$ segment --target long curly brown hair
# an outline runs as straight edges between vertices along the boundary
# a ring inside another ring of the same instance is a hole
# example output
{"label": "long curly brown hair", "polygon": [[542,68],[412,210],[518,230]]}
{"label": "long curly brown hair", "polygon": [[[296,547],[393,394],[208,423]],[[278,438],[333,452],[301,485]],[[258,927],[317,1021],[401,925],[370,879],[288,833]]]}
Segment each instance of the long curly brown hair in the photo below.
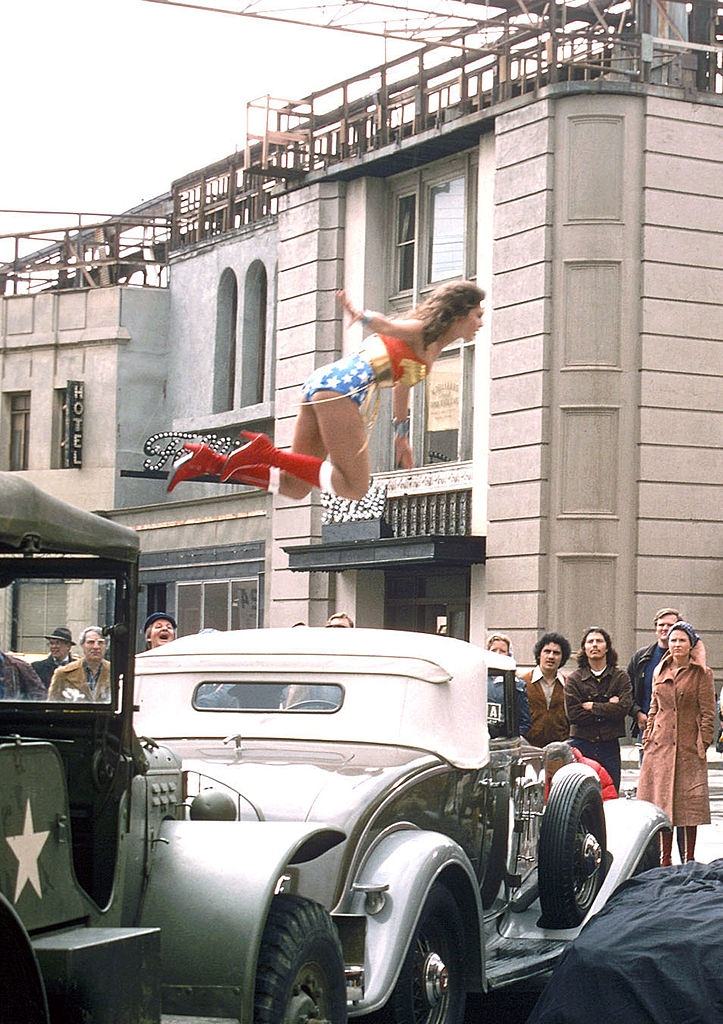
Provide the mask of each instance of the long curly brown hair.
{"label": "long curly brown hair", "polygon": [[455,281],[439,287],[411,312],[410,316],[423,322],[423,339],[425,347],[438,340],[455,320],[464,317],[484,300],[485,292],[470,281]]}

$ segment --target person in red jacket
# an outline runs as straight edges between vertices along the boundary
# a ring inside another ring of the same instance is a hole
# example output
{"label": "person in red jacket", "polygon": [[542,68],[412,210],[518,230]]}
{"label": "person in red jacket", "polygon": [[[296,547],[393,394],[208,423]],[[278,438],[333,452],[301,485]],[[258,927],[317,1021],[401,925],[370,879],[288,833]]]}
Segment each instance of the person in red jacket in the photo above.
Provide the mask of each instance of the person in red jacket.
{"label": "person in red jacket", "polygon": [[543,764],[545,771],[545,782],[544,799],[547,803],[553,776],[563,765],[575,763],[583,764],[591,768],[597,774],[601,784],[603,800],[617,799],[619,795],[609,774],[603,765],[593,759],[585,757],[579,750],[565,742],[554,742],[546,745],[543,749]]}

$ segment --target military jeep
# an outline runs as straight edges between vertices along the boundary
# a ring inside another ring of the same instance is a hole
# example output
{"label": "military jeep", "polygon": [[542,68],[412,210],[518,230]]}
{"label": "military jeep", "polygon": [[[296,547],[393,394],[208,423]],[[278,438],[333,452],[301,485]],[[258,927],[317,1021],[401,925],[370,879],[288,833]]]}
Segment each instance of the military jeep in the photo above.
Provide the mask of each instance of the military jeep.
{"label": "military jeep", "polygon": [[[279,862],[260,890],[271,890],[291,862],[312,859],[341,840],[338,830],[303,824],[281,825],[267,852],[262,839],[249,853],[245,835],[219,837],[220,822],[190,819],[179,758],[165,746],[135,738],[132,726],[138,539],[131,530],[66,505],[12,474],[0,473],[0,838],[0,1020],[5,1024],[152,1024],[212,1019],[222,1021],[343,1020],[346,1015],[345,979],[333,925],[317,905],[286,905],[265,916],[260,930],[234,903],[233,897],[248,880],[250,859],[270,871],[270,856]],[[63,689],[63,700],[52,701],[21,685],[29,670],[15,659],[17,652],[45,653],[43,636],[59,624],[68,625],[76,639],[84,626],[100,626],[107,640],[111,679],[110,699],[95,702],[71,687]],[[164,930],[181,951],[166,972],[161,959]],[[268,949],[278,949],[289,969],[268,962]],[[308,949],[325,964],[314,973],[308,966]],[[157,855],[169,847],[171,856],[161,861]]]}

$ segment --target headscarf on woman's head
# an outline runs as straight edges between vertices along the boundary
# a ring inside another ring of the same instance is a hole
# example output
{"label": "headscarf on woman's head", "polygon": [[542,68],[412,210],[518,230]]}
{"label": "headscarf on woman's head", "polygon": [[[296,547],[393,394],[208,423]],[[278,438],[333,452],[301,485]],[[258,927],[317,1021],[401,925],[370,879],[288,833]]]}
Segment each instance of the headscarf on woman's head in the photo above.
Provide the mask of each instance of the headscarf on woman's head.
{"label": "headscarf on woman's head", "polygon": [[671,626],[668,635],[668,639],[675,630],[682,631],[688,636],[692,649],[697,644],[700,638],[691,624],[683,620],[679,620]]}

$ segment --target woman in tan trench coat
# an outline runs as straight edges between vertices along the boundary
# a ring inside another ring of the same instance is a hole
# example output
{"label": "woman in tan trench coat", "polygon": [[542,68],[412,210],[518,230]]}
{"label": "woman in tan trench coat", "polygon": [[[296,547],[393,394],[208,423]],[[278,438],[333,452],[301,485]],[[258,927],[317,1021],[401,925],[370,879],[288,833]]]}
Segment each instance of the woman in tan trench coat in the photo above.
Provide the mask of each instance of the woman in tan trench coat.
{"label": "woman in tan trench coat", "polygon": [[[713,740],[715,715],[715,691],[712,671],[706,666],[705,649],[691,624],[680,621],[671,627],[668,637],[668,650],[662,659],[653,682],[652,700],[643,740],[644,753],[637,796],[661,807],[669,816],[673,825],[685,827],[685,861],[693,861],[698,824],[711,823],[707,773],[706,748]],[[672,830],[661,833],[661,866],[671,865]]]}

